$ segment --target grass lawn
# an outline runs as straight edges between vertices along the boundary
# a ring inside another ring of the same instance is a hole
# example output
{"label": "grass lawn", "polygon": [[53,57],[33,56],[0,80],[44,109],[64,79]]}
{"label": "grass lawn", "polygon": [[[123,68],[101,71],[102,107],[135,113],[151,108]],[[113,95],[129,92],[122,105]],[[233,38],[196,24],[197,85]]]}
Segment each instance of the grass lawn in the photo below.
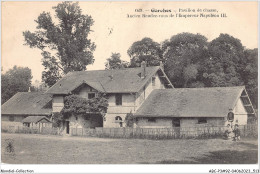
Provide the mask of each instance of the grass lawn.
{"label": "grass lawn", "polygon": [[[46,135],[12,134],[2,133],[1,155],[2,153],[1,159],[3,163],[22,164],[177,164],[186,164],[190,163],[205,164],[253,164],[257,163],[257,148],[258,144],[257,140],[250,139],[237,142],[227,140],[217,139],[200,140],[190,139],[168,140],[156,140],[134,139],[116,139],[94,138],[90,137],[86,138],[80,137],[66,137]],[[14,151],[10,153],[6,151],[7,142],[6,139],[12,140],[13,142]]]}

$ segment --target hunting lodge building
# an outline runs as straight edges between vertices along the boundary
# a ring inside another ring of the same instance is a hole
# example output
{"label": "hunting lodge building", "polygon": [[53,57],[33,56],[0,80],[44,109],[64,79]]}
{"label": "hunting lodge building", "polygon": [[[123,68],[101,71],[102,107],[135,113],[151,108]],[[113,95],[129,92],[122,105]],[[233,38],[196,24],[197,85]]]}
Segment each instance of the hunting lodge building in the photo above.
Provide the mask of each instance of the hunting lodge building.
{"label": "hunting lodge building", "polygon": [[108,107],[107,112],[104,118],[99,113],[87,113],[83,115],[72,115],[62,123],[62,127],[64,134],[70,134],[70,129],[76,127],[86,129],[98,127],[126,127],[125,118],[128,113],[133,113],[135,120],[134,127],[149,128],[195,127],[208,125],[217,126],[223,126],[228,124],[227,115],[231,108],[234,115],[234,121],[236,124],[243,125],[247,124],[248,118],[256,114],[244,86],[232,87],[192,88],[174,88],[166,75],[162,66],[157,66],[147,67],[143,61],[140,68],[129,68],[114,70],[98,70],[90,71],[70,72],[45,92],[19,92],[2,105],[2,126],[10,125],[14,126],[25,125],[30,126],[30,120],[32,125],[50,126],[53,114],[61,111],[64,106],[64,97],[71,94],[75,94],[87,99],[95,97],[99,92],[104,93],[108,96]]}

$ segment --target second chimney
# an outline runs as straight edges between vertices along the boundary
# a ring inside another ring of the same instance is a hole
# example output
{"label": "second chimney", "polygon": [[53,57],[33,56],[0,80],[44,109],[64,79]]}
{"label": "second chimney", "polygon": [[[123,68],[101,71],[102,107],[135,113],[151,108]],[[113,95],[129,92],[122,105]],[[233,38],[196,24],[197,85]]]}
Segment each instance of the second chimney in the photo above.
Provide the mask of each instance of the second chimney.
{"label": "second chimney", "polygon": [[164,69],[164,65],[162,61],[160,61],[160,66],[162,69],[163,71]]}
{"label": "second chimney", "polygon": [[141,63],[141,77],[142,79],[145,78],[146,74],[146,63],[147,62],[143,61]]}

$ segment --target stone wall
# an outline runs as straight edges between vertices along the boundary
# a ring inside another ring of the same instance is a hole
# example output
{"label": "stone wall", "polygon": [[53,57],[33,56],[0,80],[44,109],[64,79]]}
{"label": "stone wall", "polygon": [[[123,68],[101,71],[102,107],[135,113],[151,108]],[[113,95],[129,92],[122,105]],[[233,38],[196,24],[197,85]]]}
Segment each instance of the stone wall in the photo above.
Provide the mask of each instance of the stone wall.
{"label": "stone wall", "polygon": [[198,120],[200,119],[198,118],[194,117],[196,118],[182,118],[180,121],[181,128],[182,127],[193,127],[210,126],[225,126],[226,121],[224,117],[213,117],[215,118],[210,117],[206,118],[207,122],[208,123],[205,123],[199,124]]}
{"label": "stone wall", "polygon": [[183,118],[181,119],[180,120],[180,126],[183,127],[194,127],[198,122],[198,118]]}
{"label": "stone wall", "polygon": [[[207,122],[208,123],[205,123],[199,124],[198,121],[199,118],[180,118],[180,127],[184,128],[185,127],[195,127],[214,126],[225,126],[225,119],[222,117],[218,117],[220,118],[206,118]],[[138,118],[136,125],[136,127],[147,128],[172,128],[173,126],[172,122],[173,118],[155,118],[154,117],[155,121],[147,121],[150,119],[146,118]]]}
{"label": "stone wall", "polygon": [[155,118],[155,121],[151,120],[147,118],[138,118],[137,122],[136,127],[147,128],[171,128],[172,126],[172,118]]}

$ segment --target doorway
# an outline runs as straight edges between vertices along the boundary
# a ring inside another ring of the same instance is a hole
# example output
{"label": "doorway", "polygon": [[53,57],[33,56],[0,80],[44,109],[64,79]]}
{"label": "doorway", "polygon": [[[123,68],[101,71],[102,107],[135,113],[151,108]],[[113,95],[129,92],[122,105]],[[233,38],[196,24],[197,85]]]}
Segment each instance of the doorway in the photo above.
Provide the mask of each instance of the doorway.
{"label": "doorway", "polygon": [[70,129],[69,126],[69,121],[65,121],[66,130],[66,134],[69,134]]}
{"label": "doorway", "polygon": [[180,135],[180,130],[181,132],[180,128],[181,130],[180,125],[180,119],[178,118],[173,118],[172,121],[172,127],[174,131],[175,135],[175,136],[179,137]]}
{"label": "doorway", "polygon": [[178,118],[173,118],[172,121],[172,127],[180,127],[180,119]]}

